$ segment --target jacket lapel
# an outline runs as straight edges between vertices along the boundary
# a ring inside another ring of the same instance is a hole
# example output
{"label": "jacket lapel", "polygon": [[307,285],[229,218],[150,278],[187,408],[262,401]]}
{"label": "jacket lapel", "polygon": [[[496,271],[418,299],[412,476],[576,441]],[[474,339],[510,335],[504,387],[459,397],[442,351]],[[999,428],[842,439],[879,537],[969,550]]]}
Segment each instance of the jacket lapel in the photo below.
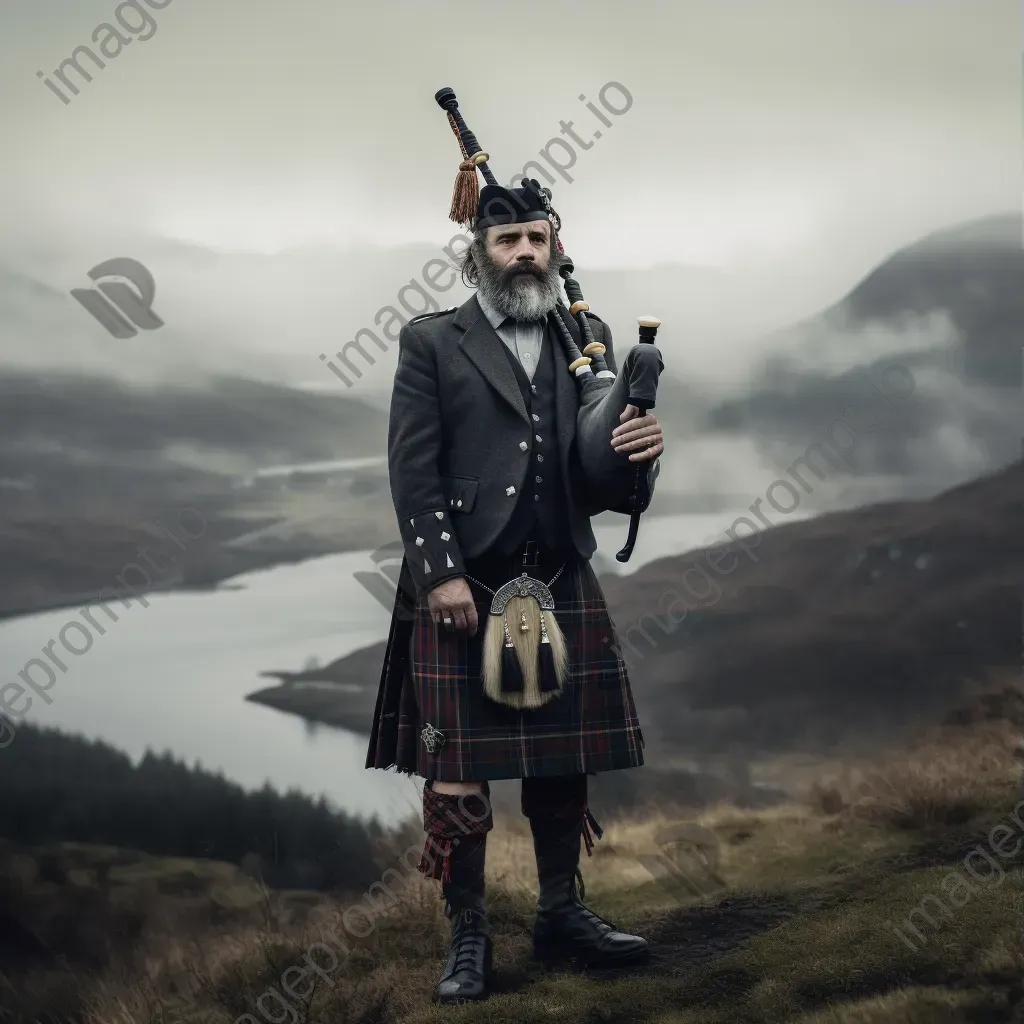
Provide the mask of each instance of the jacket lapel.
{"label": "jacket lapel", "polygon": [[522,393],[505,350],[506,346],[486,317],[475,296],[462,305],[455,315],[454,322],[463,332],[458,343],[469,359],[475,364],[489,384],[513,407],[526,422],[530,421]]}

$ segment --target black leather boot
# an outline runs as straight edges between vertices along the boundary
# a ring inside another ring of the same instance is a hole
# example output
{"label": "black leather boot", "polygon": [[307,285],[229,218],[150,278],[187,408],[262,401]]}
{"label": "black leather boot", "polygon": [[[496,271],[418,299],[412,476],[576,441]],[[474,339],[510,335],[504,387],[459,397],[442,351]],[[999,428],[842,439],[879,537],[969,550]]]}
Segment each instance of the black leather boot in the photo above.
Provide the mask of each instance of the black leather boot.
{"label": "black leather boot", "polygon": [[[625,933],[583,905],[585,889],[579,867],[581,837],[585,834],[585,822],[593,825],[600,836],[600,830],[586,806],[584,794],[582,806],[576,805],[577,812],[560,816],[535,814],[530,816],[540,889],[533,933],[533,957],[546,964],[574,960],[584,966],[618,967],[645,962],[649,955],[648,943],[642,937]],[[527,780],[540,785],[547,780]],[[573,807],[571,798],[566,806],[569,811]],[[592,842],[587,832],[589,854]]]}
{"label": "black leather boot", "polygon": [[445,913],[451,924],[451,936],[445,967],[434,993],[435,1001],[449,1004],[486,997],[492,966],[491,932],[484,910],[486,838],[493,825],[489,787],[485,782],[482,793],[463,797],[435,792],[429,780],[424,787],[424,828],[427,836],[420,867],[426,876],[441,879],[445,904]]}
{"label": "black leather boot", "polygon": [[469,837],[455,842],[450,859],[450,880],[443,883],[446,915],[451,923],[451,937],[448,955],[442,975],[435,989],[435,1000],[442,1003],[454,1003],[485,998],[492,973],[492,944],[490,928],[484,910],[484,872],[486,835]]}

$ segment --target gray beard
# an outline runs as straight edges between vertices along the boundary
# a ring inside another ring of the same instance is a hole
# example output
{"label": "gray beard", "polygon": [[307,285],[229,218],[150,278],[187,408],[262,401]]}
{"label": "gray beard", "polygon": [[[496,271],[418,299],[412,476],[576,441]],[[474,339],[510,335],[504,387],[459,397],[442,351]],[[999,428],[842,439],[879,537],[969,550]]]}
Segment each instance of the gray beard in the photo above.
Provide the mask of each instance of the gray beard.
{"label": "gray beard", "polygon": [[541,320],[556,307],[562,297],[561,280],[556,259],[552,257],[546,270],[539,276],[529,275],[517,276],[507,281],[506,273],[493,262],[482,248],[475,254],[479,292],[486,302],[502,315],[517,321]]}

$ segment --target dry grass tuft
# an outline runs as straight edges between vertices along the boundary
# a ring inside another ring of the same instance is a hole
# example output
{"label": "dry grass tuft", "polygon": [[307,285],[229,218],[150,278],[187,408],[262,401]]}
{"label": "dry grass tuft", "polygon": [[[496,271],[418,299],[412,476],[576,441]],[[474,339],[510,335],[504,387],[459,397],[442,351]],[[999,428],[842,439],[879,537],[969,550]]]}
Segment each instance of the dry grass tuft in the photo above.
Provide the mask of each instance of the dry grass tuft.
{"label": "dry grass tuft", "polygon": [[825,815],[844,815],[871,824],[909,830],[962,826],[982,814],[1018,783],[1019,771],[1016,750],[1019,740],[1014,728],[1002,722],[970,730],[942,730],[922,740],[912,750],[847,765],[839,775],[814,783],[806,797],[816,811]]}

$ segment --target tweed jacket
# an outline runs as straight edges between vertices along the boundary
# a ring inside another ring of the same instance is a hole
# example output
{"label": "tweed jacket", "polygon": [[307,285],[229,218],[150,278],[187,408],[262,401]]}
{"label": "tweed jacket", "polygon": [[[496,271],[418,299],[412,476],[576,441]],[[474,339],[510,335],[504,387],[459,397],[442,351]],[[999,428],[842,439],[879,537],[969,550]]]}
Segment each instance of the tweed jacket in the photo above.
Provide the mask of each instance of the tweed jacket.
{"label": "tweed jacket", "polygon": [[[495,543],[512,516],[531,465],[536,433],[503,343],[474,296],[458,308],[414,319],[401,329],[389,424],[389,474],[393,500],[408,565],[417,593],[462,573],[465,559],[481,556]],[[565,510],[573,545],[582,559],[590,559],[597,546],[589,518],[608,508],[588,484],[575,449],[579,391],[559,345],[556,351],[556,436],[549,439],[557,446]],[[617,370],[610,328],[593,316],[594,338],[605,345],[608,368]],[[567,313],[563,318],[581,348],[578,325]],[[652,490],[658,471],[657,460],[646,469]],[[549,328],[545,345],[555,336]]]}

